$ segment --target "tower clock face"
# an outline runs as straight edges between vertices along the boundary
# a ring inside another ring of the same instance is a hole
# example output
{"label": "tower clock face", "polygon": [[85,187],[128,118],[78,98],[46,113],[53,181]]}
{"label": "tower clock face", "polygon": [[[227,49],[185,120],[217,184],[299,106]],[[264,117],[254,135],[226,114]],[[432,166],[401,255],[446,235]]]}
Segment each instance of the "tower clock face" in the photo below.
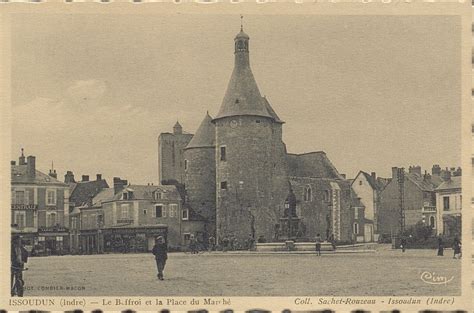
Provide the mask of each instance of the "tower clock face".
{"label": "tower clock face", "polygon": [[238,122],[236,120],[232,120],[230,123],[231,128],[236,128],[238,126]]}

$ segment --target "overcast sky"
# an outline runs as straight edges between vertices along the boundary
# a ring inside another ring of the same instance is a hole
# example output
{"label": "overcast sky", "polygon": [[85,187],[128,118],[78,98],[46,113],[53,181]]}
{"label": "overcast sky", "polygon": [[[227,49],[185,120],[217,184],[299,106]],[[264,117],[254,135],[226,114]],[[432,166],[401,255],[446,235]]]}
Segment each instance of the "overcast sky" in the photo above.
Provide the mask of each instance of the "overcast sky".
{"label": "overcast sky", "polygon": [[[220,107],[233,66],[233,39],[240,27],[240,15],[65,15],[16,15],[12,25],[12,98],[13,102],[12,157],[16,159],[21,148],[37,157],[37,167],[46,173],[53,161],[62,181],[65,170],[72,170],[76,175],[101,173],[108,179],[119,176],[134,183],[158,182],[157,138],[160,132],[170,131],[177,118],[187,132],[194,132],[207,111],[214,117]],[[297,153],[324,150],[340,172],[352,177],[360,170],[375,171],[382,176],[389,176],[392,166],[420,165],[429,170],[434,163],[444,166],[459,166],[461,153],[460,126],[461,109],[460,68],[460,20],[453,16],[374,17],[354,16],[268,16],[246,15],[243,26],[250,39],[251,65],[262,95],[266,96],[284,122],[284,139],[289,152]]]}

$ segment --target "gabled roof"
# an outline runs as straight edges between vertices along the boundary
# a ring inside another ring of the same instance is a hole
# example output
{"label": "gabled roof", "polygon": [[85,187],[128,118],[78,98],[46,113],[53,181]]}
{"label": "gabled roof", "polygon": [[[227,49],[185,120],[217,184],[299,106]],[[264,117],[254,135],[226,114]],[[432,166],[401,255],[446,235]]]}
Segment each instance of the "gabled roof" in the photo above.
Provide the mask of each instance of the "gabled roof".
{"label": "gabled roof", "polygon": [[448,180],[447,180],[442,183],[436,189],[436,191],[448,190],[455,189],[461,189],[462,185],[462,176],[455,176]]}
{"label": "gabled roof", "polygon": [[193,137],[186,147],[186,149],[192,148],[205,147],[215,147],[215,135],[216,137],[215,128],[215,124],[212,123],[212,117],[207,113]]}
{"label": "gabled roof", "polygon": [[[175,185],[170,185],[128,185],[125,189],[129,188],[129,189],[133,190],[133,197],[131,200],[135,199],[144,200],[153,200],[153,194],[156,190],[156,192],[161,192],[165,198],[165,199],[169,200],[173,200],[182,201],[181,197]],[[101,201],[117,200],[121,200],[122,196],[122,192],[118,192],[117,194],[113,195],[111,199],[105,200]]]}
{"label": "gabled roof", "polygon": [[103,189],[93,198],[92,203],[93,206],[101,206],[103,201],[106,201],[111,199],[114,195],[114,188],[106,188],[104,189]]}
{"label": "gabled roof", "polygon": [[435,185],[429,181],[424,179],[424,177],[417,174],[411,173],[405,173],[405,177],[412,182],[419,188],[424,191],[434,191],[435,187]]}
{"label": "gabled roof", "polygon": [[287,154],[288,166],[289,166],[288,170],[289,176],[302,177],[316,177],[321,178],[344,179],[340,174],[328,158],[324,152],[320,151],[318,152],[314,152],[302,154]]}
{"label": "gabled roof", "polygon": [[86,205],[91,206],[93,203],[93,198],[98,194],[105,188],[109,188],[109,187],[105,179],[100,180],[79,182],[71,184],[71,188],[70,201],[74,203],[74,206],[82,206]]}
{"label": "gabled roof", "polygon": [[11,184],[25,184],[48,185],[52,185],[57,186],[68,187],[68,185],[52,177],[37,170],[35,170],[35,177],[33,178],[28,177],[27,172],[27,165],[11,165]]}
{"label": "gabled roof", "polygon": [[359,175],[363,175],[373,190],[379,191],[383,190],[390,180],[386,178],[384,178],[378,177],[374,179],[374,177],[370,174],[366,172],[361,170],[356,176],[356,179]]}

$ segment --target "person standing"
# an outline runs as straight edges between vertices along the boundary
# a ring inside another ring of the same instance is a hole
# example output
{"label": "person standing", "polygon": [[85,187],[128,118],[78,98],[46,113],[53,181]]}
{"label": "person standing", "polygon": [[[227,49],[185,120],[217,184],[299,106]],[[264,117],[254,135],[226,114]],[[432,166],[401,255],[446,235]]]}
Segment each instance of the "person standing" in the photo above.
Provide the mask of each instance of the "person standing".
{"label": "person standing", "polygon": [[210,236],[208,240],[208,251],[210,252],[215,250],[216,241],[215,238],[216,237]]}
{"label": "person standing", "polygon": [[23,245],[21,236],[15,236],[12,238],[11,251],[11,286],[13,286],[16,279],[15,284],[21,284],[16,286],[16,290],[11,290],[12,293],[11,296],[15,296],[23,297],[23,293],[24,289],[23,288],[24,284],[23,277],[23,270],[25,269],[24,264],[28,262],[28,252]]}
{"label": "person standing", "polygon": [[321,256],[321,244],[322,240],[320,234],[318,233],[315,239],[315,246],[316,254],[317,256]]}
{"label": "person standing", "polygon": [[444,254],[444,245],[441,234],[439,234],[438,239],[438,251],[437,255],[439,256],[443,256]]}
{"label": "person standing", "polygon": [[457,259],[458,257],[460,260],[461,256],[461,243],[458,237],[456,235],[453,242],[453,246],[454,254],[453,258]]}
{"label": "person standing", "polygon": [[401,247],[403,254],[406,250],[407,241],[405,237],[402,237],[401,242]]}
{"label": "person standing", "polygon": [[191,235],[190,238],[190,242],[189,247],[192,255],[193,254],[197,254],[197,241],[194,235]]}
{"label": "person standing", "polygon": [[158,272],[157,276],[159,280],[164,280],[164,276],[163,273],[167,259],[167,245],[165,240],[163,236],[158,236],[155,241],[155,244],[152,250],[152,252],[155,257]]}

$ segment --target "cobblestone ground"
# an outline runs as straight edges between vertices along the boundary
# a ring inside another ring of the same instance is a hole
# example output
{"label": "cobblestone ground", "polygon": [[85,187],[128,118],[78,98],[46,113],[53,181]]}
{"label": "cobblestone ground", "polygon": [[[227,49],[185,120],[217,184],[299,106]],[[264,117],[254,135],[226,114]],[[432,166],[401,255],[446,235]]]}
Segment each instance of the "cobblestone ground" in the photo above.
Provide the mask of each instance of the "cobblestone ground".
{"label": "cobblestone ground", "polygon": [[[297,295],[320,296],[370,295],[377,296],[390,296],[459,295],[461,290],[461,270],[460,261],[452,259],[451,250],[446,251],[445,257],[436,257],[436,250],[408,250],[405,254],[387,249],[383,249],[373,253],[341,254],[324,255],[320,257],[309,254],[240,254],[216,252],[195,255],[180,253],[170,253],[165,270],[165,281],[157,281],[155,263],[152,254],[115,254],[80,256],[59,256],[30,258],[28,266],[29,270],[25,272],[26,287],[25,296],[212,296],[293,296]],[[429,272],[448,277],[455,277],[448,284],[434,285],[426,283],[420,278],[423,272]],[[65,290],[68,286],[79,290]],[[52,287],[64,290],[46,290]]]}

